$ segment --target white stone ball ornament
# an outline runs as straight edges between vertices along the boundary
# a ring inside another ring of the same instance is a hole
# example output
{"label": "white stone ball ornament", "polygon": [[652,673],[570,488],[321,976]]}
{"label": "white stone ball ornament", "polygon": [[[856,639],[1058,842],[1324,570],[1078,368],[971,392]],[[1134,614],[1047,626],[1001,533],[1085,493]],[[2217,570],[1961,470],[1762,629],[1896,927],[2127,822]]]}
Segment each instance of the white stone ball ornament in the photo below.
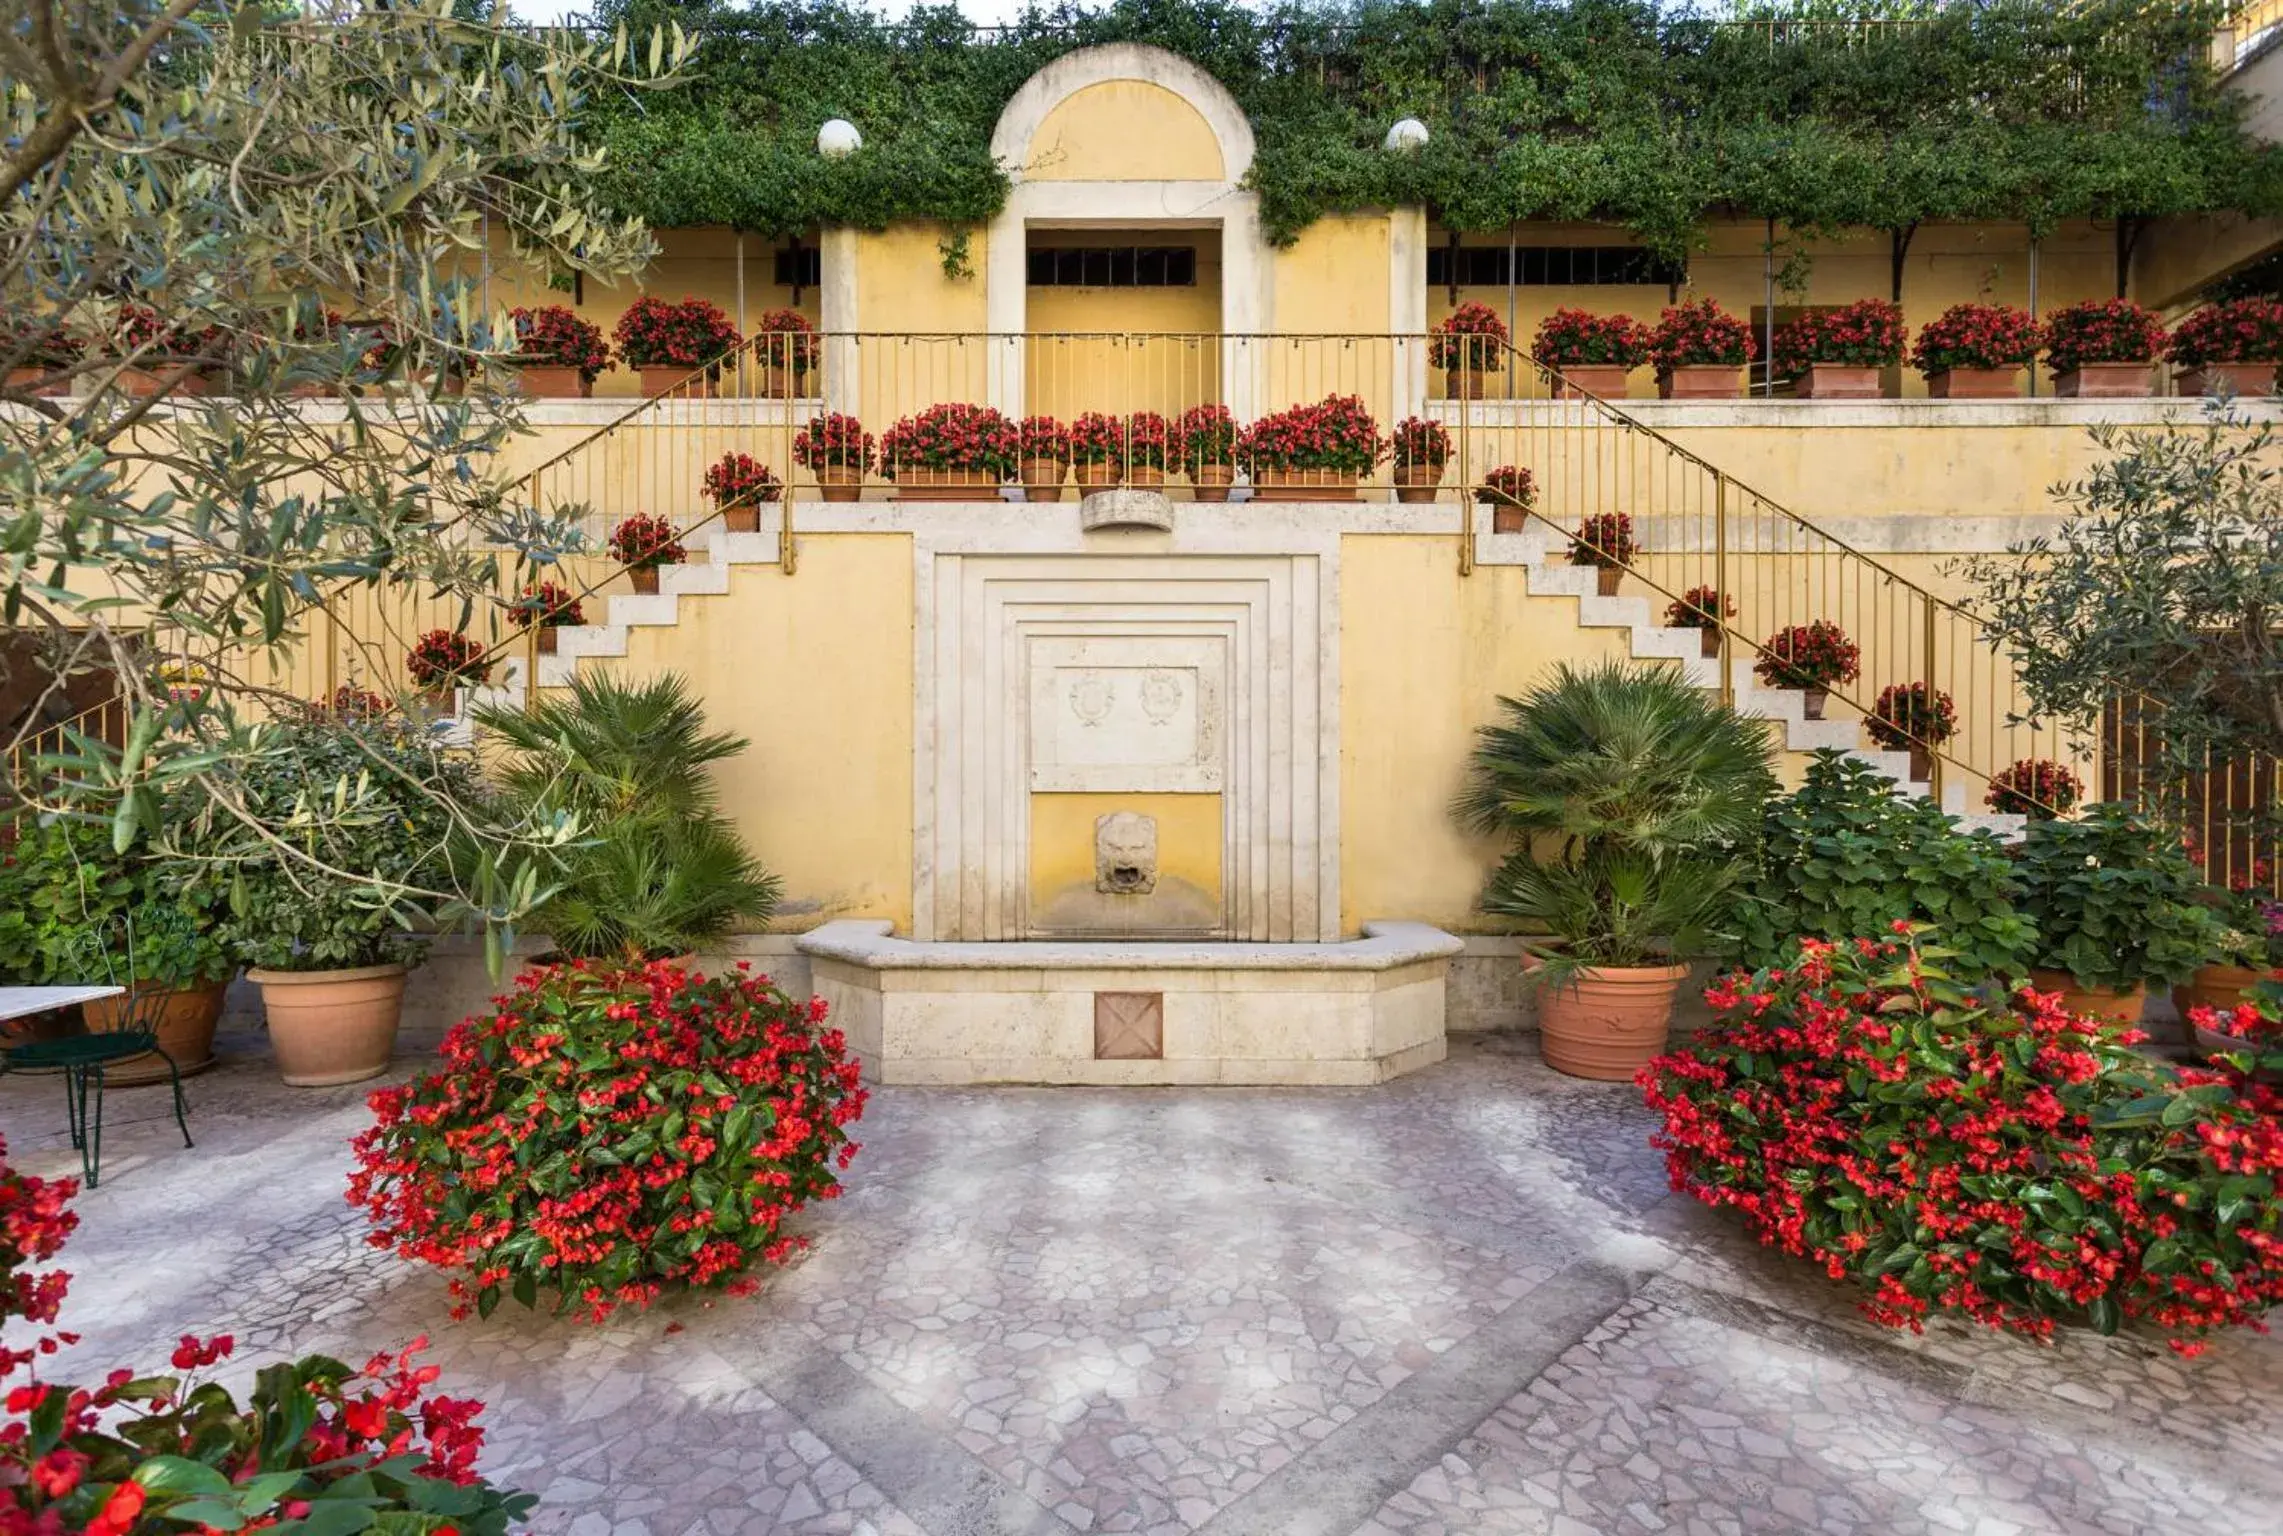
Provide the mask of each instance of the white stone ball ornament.
{"label": "white stone ball ornament", "polygon": [[1393,153],[1413,153],[1425,147],[1430,142],[1430,133],[1426,125],[1417,118],[1407,117],[1394,123],[1389,129],[1383,141],[1383,149]]}
{"label": "white stone ball ornament", "polygon": [[855,125],[844,119],[834,118],[823,123],[817,134],[817,148],[820,155],[828,159],[841,159],[853,154],[863,146],[862,136]]}

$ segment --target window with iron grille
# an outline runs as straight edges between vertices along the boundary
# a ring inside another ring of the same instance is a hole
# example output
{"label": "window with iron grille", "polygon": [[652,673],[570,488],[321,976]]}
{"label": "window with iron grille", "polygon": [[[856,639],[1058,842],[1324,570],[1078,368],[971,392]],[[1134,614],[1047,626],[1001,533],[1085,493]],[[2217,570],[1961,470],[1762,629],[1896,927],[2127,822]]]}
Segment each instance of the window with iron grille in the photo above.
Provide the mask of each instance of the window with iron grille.
{"label": "window with iron grille", "polygon": [[1197,280],[1196,250],[1192,247],[1085,247],[1081,248],[1034,248],[1028,252],[1028,283],[1032,286],[1094,287],[1193,287]]}
{"label": "window with iron grille", "polygon": [[1546,286],[1569,285],[1668,285],[1679,277],[1676,267],[1637,247],[1615,246],[1572,247],[1463,247],[1454,252],[1447,247],[1430,248],[1427,254],[1427,281],[1434,286]]}
{"label": "window with iron grille", "polygon": [[821,251],[819,247],[805,246],[800,248],[780,249],[774,253],[774,278],[776,286],[802,288],[821,286]]}

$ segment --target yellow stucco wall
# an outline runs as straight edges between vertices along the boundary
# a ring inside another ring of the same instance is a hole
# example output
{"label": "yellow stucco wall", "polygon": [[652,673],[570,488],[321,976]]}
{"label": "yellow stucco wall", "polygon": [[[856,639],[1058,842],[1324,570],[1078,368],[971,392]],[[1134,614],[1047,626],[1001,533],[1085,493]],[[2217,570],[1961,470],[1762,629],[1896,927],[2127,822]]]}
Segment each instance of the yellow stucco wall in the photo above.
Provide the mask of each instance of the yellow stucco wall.
{"label": "yellow stucco wall", "polygon": [[[1050,926],[1090,927],[1129,923],[1144,927],[1218,928],[1222,922],[1224,825],[1222,796],[1214,793],[1040,793],[1030,795],[1030,909],[1034,921]],[[1157,889],[1149,895],[1103,898],[1097,889],[1096,819],[1128,811],[1155,820],[1157,842]]]}
{"label": "yellow stucco wall", "polygon": [[1023,175],[1028,180],[1106,181],[1221,180],[1226,174],[1218,143],[1203,116],[1183,98],[1167,88],[1141,80],[1117,80],[1091,85],[1071,95],[1050,111],[1033,136]]}
{"label": "yellow stucco wall", "polygon": [[[1148,409],[1171,415],[1198,403],[1221,399],[1220,348],[1216,341],[1182,339],[1215,336],[1222,329],[1221,242],[1218,230],[1172,228],[1032,231],[1030,249],[1106,246],[1191,245],[1197,252],[1196,284],[1164,287],[1026,287],[1026,329],[1063,338],[1034,342],[1027,350],[1026,411],[1068,420],[1086,410],[1123,414]],[[1101,332],[1148,339],[1106,339]]]}

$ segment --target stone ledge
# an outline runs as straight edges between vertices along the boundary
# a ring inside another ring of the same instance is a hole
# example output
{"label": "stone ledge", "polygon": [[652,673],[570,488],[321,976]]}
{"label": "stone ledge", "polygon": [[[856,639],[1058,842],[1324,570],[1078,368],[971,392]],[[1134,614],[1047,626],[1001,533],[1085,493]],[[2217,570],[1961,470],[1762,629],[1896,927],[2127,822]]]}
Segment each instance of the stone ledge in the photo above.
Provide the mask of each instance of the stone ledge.
{"label": "stone ledge", "polygon": [[1457,956],[1466,948],[1460,939],[1428,924],[1412,922],[1366,922],[1361,939],[1336,943],[1203,943],[1191,941],[1019,941],[992,943],[926,943],[893,937],[893,925],[884,921],[838,920],[799,936],[795,946],[807,955],[874,970],[968,970],[1009,971],[1082,970],[1127,972],[1144,970],[1381,971]]}

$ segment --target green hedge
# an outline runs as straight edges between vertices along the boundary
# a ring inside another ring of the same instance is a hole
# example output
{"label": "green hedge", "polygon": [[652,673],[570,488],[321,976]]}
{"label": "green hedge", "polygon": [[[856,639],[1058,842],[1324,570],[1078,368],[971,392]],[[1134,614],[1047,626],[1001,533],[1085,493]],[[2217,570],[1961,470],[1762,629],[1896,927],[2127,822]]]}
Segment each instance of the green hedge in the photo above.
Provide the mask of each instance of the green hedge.
{"label": "green hedge", "polygon": [[[1007,186],[987,147],[1000,108],[1031,73],[1072,48],[1113,41],[1154,43],[1193,59],[1230,87],[1257,131],[1256,188],[1270,237],[1284,242],[1327,212],[1418,203],[1455,230],[1489,230],[1532,219],[1620,223],[1667,256],[1684,256],[1708,218],[1773,217],[1798,230],[1868,227],[1904,232],[1927,220],[2025,220],[2042,231],[2071,216],[2142,218],[2194,210],[2283,211],[2280,157],[2241,132],[2241,104],[2217,82],[2207,55],[2224,3],[2147,6],[2140,0],[1987,0],[1977,4],[1788,7],[1781,23],[1720,23],[1638,0],[1391,0],[1247,10],[1220,0],[1119,0],[1105,9],[1052,7],[1009,29],[976,30],[954,11],[923,9],[894,25],[842,3],[726,5],[719,0],[605,0],[598,22],[678,22],[705,35],[693,79],[671,93],[597,103],[616,201],[660,226],[722,224],[779,235],[831,223],[875,228],[900,217],[976,223],[997,212]],[[867,148],[836,164],[815,155],[814,132],[831,115],[857,122]],[[1387,124],[1407,114],[1428,122],[1434,142],[1412,158],[1379,149]]]}

